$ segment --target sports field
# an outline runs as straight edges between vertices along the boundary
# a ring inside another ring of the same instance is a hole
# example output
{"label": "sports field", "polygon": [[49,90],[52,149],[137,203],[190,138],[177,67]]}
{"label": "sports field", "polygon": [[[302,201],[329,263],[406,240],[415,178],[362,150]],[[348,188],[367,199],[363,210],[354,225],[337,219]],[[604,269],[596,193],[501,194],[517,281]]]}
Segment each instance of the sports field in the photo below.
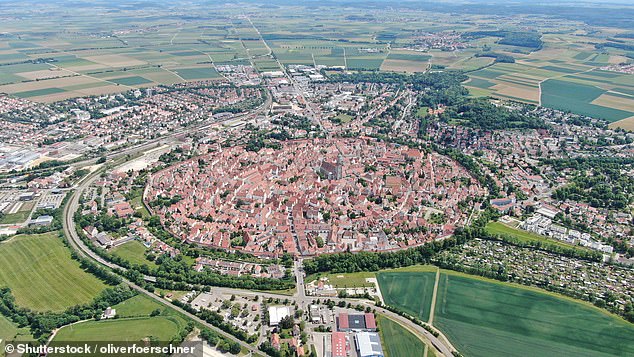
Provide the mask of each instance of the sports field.
{"label": "sports field", "polygon": [[435,272],[379,272],[377,277],[385,303],[388,305],[397,307],[414,316],[417,316],[424,321],[429,321],[431,303],[436,274]]}
{"label": "sports field", "polygon": [[145,317],[150,316],[151,313],[157,309],[163,312],[167,311],[170,312],[165,306],[153,300],[142,294],[140,294],[112,307],[117,310],[117,315],[121,317]]}
{"label": "sports field", "polygon": [[144,264],[150,266],[150,267],[155,266],[154,262],[147,260],[145,256],[146,248],[141,242],[135,240],[123,244],[119,246],[112,249],[111,253],[120,257],[128,261],[133,264],[143,265]]}
{"label": "sports field", "polygon": [[377,320],[383,345],[384,354],[388,357],[425,357],[425,349],[428,349],[427,357],[434,357],[435,355],[433,348],[429,348],[420,339],[397,323],[385,317],[379,315]]}
{"label": "sports field", "polygon": [[[153,337],[160,341],[169,341],[184,329],[188,322],[174,311],[144,295],[137,295],[113,307],[117,312],[118,319],[103,321],[90,321],[66,327],[60,330],[53,342],[66,341],[140,341],[146,338]],[[150,317],[151,312],[157,309],[162,313],[158,316]]]}
{"label": "sports field", "polygon": [[61,311],[69,307],[90,302],[105,288],[104,284],[97,278],[85,272],[79,267],[79,263],[71,259],[69,252],[55,232],[38,235],[23,235],[17,236],[0,244],[0,285],[9,287],[19,306],[28,308],[38,311]]}
{"label": "sports field", "polygon": [[65,341],[81,342],[84,341],[112,341],[116,342],[129,341],[140,341],[146,338],[153,337],[160,341],[169,341],[173,337],[177,335],[179,331],[179,324],[176,318],[170,316],[166,317],[160,316],[155,317],[128,318],[102,321],[90,321],[62,328],[56,336],[54,342]]}

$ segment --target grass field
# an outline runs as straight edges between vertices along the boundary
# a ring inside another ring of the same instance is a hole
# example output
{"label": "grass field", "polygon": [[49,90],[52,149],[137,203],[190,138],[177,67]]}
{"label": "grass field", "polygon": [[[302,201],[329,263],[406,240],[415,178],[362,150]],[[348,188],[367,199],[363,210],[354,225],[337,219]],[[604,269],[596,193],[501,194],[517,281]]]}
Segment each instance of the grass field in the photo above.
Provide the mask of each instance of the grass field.
{"label": "grass field", "polygon": [[[607,92],[599,87],[584,84],[561,80],[555,80],[551,79],[542,83],[542,105],[548,107],[552,108],[603,119],[613,122],[634,116],[634,112],[616,109],[602,106],[590,103]],[[574,92],[574,97],[569,94]]]}
{"label": "grass field", "polygon": [[404,311],[425,321],[429,320],[432,297],[436,274],[435,272],[379,272],[377,277],[385,303],[388,305],[398,307]]}
{"label": "grass field", "polygon": [[[486,227],[487,232],[492,233],[490,234],[508,235],[516,238],[523,242],[533,242],[537,241],[551,244],[563,247],[568,248],[572,247],[572,245],[560,241],[536,234],[519,229],[514,228],[500,222],[489,222]],[[582,247],[578,247],[579,249],[583,249]]]}
{"label": "grass field", "polygon": [[149,317],[153,311],[158,309],[162,311],[162,314],[172,312],[164,306],[142,294],[140,294],[112,307],[117,310],[117,315],[123,318],[128,317]]}
{"label": "grass field", "polygon": [[[179,333],[187,324],[185,319],[172,310],[144,295],[138,295],[112,307],[117,310],[118,319],[103,321],[91,321],[63,328],[54,339],[55,342],[64,341],[139,341],[152,336],[161,341],[168,341]],[[151,312],[158,309],[162,313],[158,316],[150,317]]]}
{"label": "grass field", "polygon": [[179,332],[179,322],[173,317],[168,317],[158,316],[156,317],[151,317],[129,318],[103,321],[91,321],[63,328],[59,331],[54,340],[55,342],[66,341],[78,342],[89,341],[111,341],[116,342],[139,341],[152,336],[156,338],[160,341],[168,341]]}
{"label": "grass field", "polygon": [[104,284],[95,277],[85,272],[79,267],[79,263],[71,259],[69,252],[55,232],[38,235],[20,235],[0,244],[0,285],[10,287],[18,305],[38,311],[61,311],[71,306],[90,302],[105,288]]}
{"label": "grass field", "polygon": [[[376,273],[370,272],[358,272],[356,273],[336,273],[324,275],[322,276],[327,278],[330,285],[331,283],[335,288],[367,287],[372,287],[374,284],[366,282],[366,278],[374,278]],[[306,277],[306,283],[317,279],[319,276],[311,276]]]}
{"label": "grass field", "polygon": [[13,224],[25,222],[29,215],[31,211],[29,210],[20,210],[17,212],[3,215],[0,219],[0,224]]}
{"label": "grass field", "polygon": [[634,325],[593,307],[544,293],[478,278],[442,273],[437,298],[435,324],[465,356],[525,356],[529,355],[588,356],[634,356]]}
{"label": "grass field", "polygon": [[149,212],[142,202],[142,198],[140,195],[133,198],[130,203],[132,207],[136,211],[141,213],[142,217],[143,218],[147,218],[151,217]]}
{"label": "grass field", "polygon": [[34,339],[30,334],[27,328],[20,328],[17,326],[7,318],[1,315],[0,316],[0,340],[5,341],[30,341]]}
{"label": "grass field", "polygon": [[112,249],[111,253],[116,255],[128,261],[133,264],[141,265],[145,264],[151,267],[155,265],[154,262],[147,260],[145,256],[146,248],[141,242],[135,240],[123,244],[119,246]]}
{"label": "grass field", "polygon": [[425,349],[428,349],[427,357],[434,357],[433,347],[429,349],[427,345],[412,333],[388,318],[379,315],[377,320],[380,331],[385,356],[390,357],[425,357]]}

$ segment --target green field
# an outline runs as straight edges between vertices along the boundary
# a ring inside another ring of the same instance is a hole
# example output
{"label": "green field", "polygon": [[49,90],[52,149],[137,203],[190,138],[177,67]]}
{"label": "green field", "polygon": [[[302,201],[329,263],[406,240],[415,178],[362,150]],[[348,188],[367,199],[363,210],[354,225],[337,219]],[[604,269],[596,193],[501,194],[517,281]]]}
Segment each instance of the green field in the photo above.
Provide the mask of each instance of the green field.
{"label": "green field", "polygon": [[[567,248],[574,247],[571,245],[560,241],[536,234],[519,229],[514,228],[505,224],[498,222],[489,222],[486,227],[486,231],[492,234],[504,235],[508,235],[513,237],[523,242],[533,242],[537,241],[551,244]],[[585,249],[582,247],[576,247],[579,249]]]}
{"label": "green field", "polygon": [[140,294],[125,301],[117,305],[113,306],[117,311],[117,315],[121,317],[148,317],[153,311],[158,309],[162,311],[162,313],[168,313],[172,312],[163,305],[157,302],[142,294]]}
{"label": "green field", "polygon": [[181,77],[186,80],[193,80],[212,79],[220,77],[219,73],[213,68],[209,67],[207,68],[182,68],[174,69],[173,72],[177,73]]}
{"label": "green field", "polygon": [[377,276],[382,295],[386,304],[392,306],[398,307],[412,316],[417,316],[424,321],[429,321],[431,304],[436,274],[435,272],[379,272]]}
{"label": "green field", "polygon": [[158,316],[156,317],[128,318],[102,321],[90,321],[67,327],[61,329],[54,339],[55,342],[66,341],[78,342],[89,341],[112,341],[116,342],[131,341],[139,341],[152,336],[156,338],[160,341],[168,341],[179,333],[179,323],[175,317],[168,317]]}
{"label": "green field", "polygon": [[[118,319],[103,321],[91,321],[63,328],[54,339],[55,342],[64,341],[140,341],[151,336],[160,341],[169,341],[184,329],[187,323],[185,319],[172,310],[144,295],[138,295],[112,307],[117,311]],[[150,317],[151,312],[158,309],[162,313],[158,316]]]}
{"label": "green field", "polygon": [[634,356],[634,325],[589,305],[532,290],[492,281],[453,274],[442,273],[438,292],[434,324],[450,339],[456,348],[466,356],[592,356],[596,357],[609,356]]}
{"label": "green field", "polygon": [[13,213],[3,215],[0,219],[0,224],[12,224],[21,223],[25,222],[29,215],[31,211],[29,210],[27,211],[20,211]]}
{"label": "green field", "polygon": [[607,91],[597,87],[568,81],[551,79],[542,83],[542,105],[547,107],[603,119],[613,122],[634,116],[633,112],[600,106],[590,103]]}
{"label": "green field", "polygon": [[[373,283],[366,282],[366,278],[374,278],[376,273],[370,272],[358,272],[356,273],[338,273],[322,275],[328,279],[328,283],[333,285],[336,288],[368,287],[374,286]],[[319,277],[317,276],[306,276],[306,282],[314,281]]]}
{"label": "green field", "polygon": [[140,242],[135,240],[123,244],[119,246],[112,249],[111,253],[120,257],[128,261],[133,264],[153,266],[155,265],[154,262],[150,261],[146,259],[145,255],[147,248]]}
{"label": "green field", "polygon": [[151,217],[149,212],[145,206],[142,201],[142,197],[140,195],[135,197],[130,201],[130,203],[132,207],[136,211],[141,213],[143,219]]}
{"label": "green field", "polygon": [[5,341],[30,341],[34,339],[29,332],[27,328],[20,328],[4,316],[0,315],[0,340]]}
{"label": "green field", "polygon": [[140,76],[132,76],[130,77],[126,77],[113,79],[109,79],[110,82],[113,82],[122,85],[132,86],[151,83],[153,82],[149,80]]}
{"label": "green field", "polygon": [[20,235],[0,244],[0,285],[9,287],[19,306],[28,308],[38,311],[61,311],[69,307],[90,302],[105,288],[104,284],[95,277],[85,272],[80,268],[79,263],[71,259],[70,252],[55,232],[38,235]]}
{"label": "green field", "polygon": [[414,334],[407,330],[397,323],[383,316],[378,316],[377,321],[383,345],[384,353],[386,357],[424,357],[426,347],[428,350],[427,357],[434,357],[433,348],[429,348],[418,338]]}
{"label": "green field", "polygon": [[65,90],[61,88],[42,88],[44,89],[39,89],[19,92],[15,93],[13,93],[13,95],[21,98],[28,98],[32,97],[49,95],[54,94],[65,92]]}

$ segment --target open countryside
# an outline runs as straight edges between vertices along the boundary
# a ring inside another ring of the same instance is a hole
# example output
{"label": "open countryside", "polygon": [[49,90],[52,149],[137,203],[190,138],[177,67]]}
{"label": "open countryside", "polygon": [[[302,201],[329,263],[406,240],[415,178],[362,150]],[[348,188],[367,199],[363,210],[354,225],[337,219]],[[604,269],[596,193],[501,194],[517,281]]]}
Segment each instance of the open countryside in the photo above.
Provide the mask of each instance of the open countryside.
{"label": "open countryside", "polygon": [[79,263],[71,259],[71,253],[59,237],[57,231],[39,235],[25,235],[15,236],[10,240],[0,243],[0,286],[9,287],[19,306],[39,311],[62,311],[69,307],[90,302],[105,288],[104,284],[96,278],[85,272],[79,267]]}
{"label": "open countryside", "polygon": [[[516,286],[442,271],[440,275],[434,323],[447,337],[469,356],[547,355],[554,352],[560,355],[593,356],[634,355],[634,342],[629,337],[634,331],[633,326],[617,317],[605,313],[594,307],[571,301],[565,298],[530,290]],[[404,301],[402,305],[392,305],[407,312],[420,311],[420,304],[412,300],[403,300],[404,293],[413,296],[419,294],[430,295],[431,291],[424,291],[412,283],[418,275],[418,281],[427,282],[432,273],[378,273],[385,301]],[[401,281],[397,295],[389,295],[396,278],[386,284],[381,275],[407,274]],[[427,316],[424,312],[417,315],[423,319]],[[522,316],[521,320],[511,316]],[[574,328],[575,334],[568,333]]]}

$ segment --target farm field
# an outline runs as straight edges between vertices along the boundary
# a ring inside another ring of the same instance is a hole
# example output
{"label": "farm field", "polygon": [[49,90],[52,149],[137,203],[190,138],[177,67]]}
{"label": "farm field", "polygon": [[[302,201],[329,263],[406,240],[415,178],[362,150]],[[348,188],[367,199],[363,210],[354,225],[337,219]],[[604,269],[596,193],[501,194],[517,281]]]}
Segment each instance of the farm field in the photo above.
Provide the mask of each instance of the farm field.
{"label": "farm field", "polygon": [[424,321],[428,321],[430,316],[430,311],[436,275],[436,272],[378,272],[377,278],[384,300],[387,305],[398,307],[412,316],[416,316]]}
{"label": "farm field", "polygon": [[412,333],[388,318],[379,315],[377,320],[383,345],[384,352],[387,357],[425,357],[425,349],[427,349],[427,357],[435,357],[434,349],[427,345]]}
{"label": "farm field", "polygon": [[155,265],[154,262],[147,260],[145,256],[146,248],[142,243],[136,240],[132,240],[134,241],[127,242],[117,247],[113,248],[110,252],[128,261],[133,264],[153,266]]}
{"label": "farm field", "polygon": [[[595,86],[563,80],[555,79],[551,79],[542,83],[542,105],[551,108],[574,112],[580,114],[607,120],[611,122],[622,120],[634,116],[634,112],[595,104],[592,103],[607,92],[607,91]],[[628,98],[620,98],[625,103],[629,103]],[[575,96],[570,96],[572,92]]]}
{"label": "farm field", "polygon": [[9,287],[19,306],[28,308],[38,311],[61,311],[69,307],[90,302],[106,287],[99,279],[85,272],[80,268],[79,263],[71,259],[69,250],[58,237],[56,232],[37,235],[19,235],[0,244],[0,285]]}
{"label": "farm field", "polygon": [[434,325],[440,329],[465,356],[524,356],[529,355],[592,356],[621,356],[634,355],[634,340],[630,339],[634,331],[634,325],[589,305],[530,289],[523,288],[484,279],[442,272],[437,299]]}

